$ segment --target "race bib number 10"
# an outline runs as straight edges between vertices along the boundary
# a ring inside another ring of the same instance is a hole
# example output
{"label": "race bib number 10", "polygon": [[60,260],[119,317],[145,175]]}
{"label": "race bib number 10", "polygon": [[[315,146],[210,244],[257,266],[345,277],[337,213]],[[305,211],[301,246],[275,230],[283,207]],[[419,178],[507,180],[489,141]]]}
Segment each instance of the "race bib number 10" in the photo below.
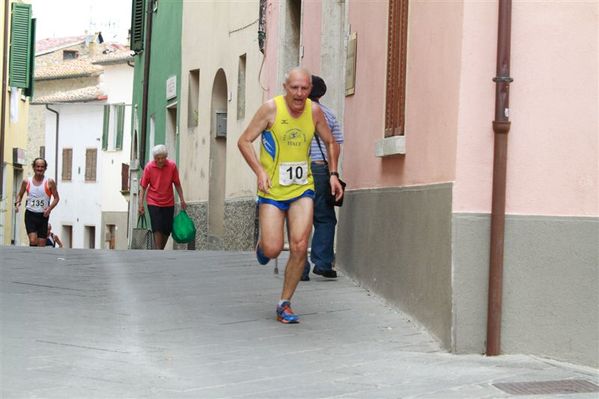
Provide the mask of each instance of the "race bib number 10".
{"label": "race bib number 10", "polygon": [[279,184],[283,186],[288,186],[292,184],[304,185],[308,183],[308,167],[307,162],[296,162],[294,163],[281,163],[279,167]]}

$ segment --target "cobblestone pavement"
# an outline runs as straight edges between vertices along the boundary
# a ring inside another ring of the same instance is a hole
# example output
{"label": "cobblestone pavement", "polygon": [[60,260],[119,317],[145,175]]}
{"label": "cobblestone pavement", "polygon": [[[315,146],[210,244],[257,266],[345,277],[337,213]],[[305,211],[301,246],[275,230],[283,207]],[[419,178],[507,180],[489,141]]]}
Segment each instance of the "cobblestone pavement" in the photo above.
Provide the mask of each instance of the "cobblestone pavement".
{"label": "cobblestone pavement", "polygon": [[309,282],[302,282],[293,300],[294,310],[302,317],[299,325],[284,325],[275,321],[274,310],[282,286],[283,260],[280,274],[274,275],[272,264],[260,267],[249,252],[57,250],[22,247],[0,247],[1,270],[0,301],[0,397],[4,399],[21,398],[406,398],[599,398],[599,393],[521,396],[506,393],[492,384],[533,381],[578,380],[599,384],[598,370],[522,355],[487,358],[479,355],[451,355],[441,349],[436,341],[407,317],[346,278],[331,280],[315,277]]}

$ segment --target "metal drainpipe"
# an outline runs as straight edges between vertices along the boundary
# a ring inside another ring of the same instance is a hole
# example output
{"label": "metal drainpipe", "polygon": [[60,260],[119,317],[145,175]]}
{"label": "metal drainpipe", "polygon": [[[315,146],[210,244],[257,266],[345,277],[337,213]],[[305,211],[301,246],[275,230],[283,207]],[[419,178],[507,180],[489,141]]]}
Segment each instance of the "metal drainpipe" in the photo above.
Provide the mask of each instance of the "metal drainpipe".
{"label": "metal drainpipe", "polygon": [[2,87],[0,119],[0,202],[3,197],[4,173],[4,163],[6,119],[6,101],[8,85],[7,78],[8,80],[8,47],[9,25],[9,4],[10,0],[4,0],[4,27],[2,63]]}
{"label": "metal drainpipe", "polygon": [[140,168],[144,168],[145,164],[147,129],[147,123],[149,88],[150,63],[151,59],[151,43],[154,6],[154,0],[149,0],[147,7],[147,20],[145,36],[144,53],[143,87],[142,92],[141,129],[140,152]]}
{"label": "metal drainpipe", "polygon": [[58,182],[58,167],[59,163],[58,159],[59,153],[58,155],[59,147],[59,119],[60,115],[58,111],[55,110],[50,108],[48,104],[45,105],[45,106],[47,110],[48,110],[56,115],[55,141],[55,182]]}
{"label": "metal drainpipe", "polygon": [[491,230],[488,303],[487,326],[487,345],[486,352],[487,356],[494,356],[500,354],[501,323],[502,309],[503,263],[504,247],[505,211],[507,153],[508,133],[510,129],[509,112],[509,86],[513,80],[510,76],[511,26],[511,0],[499,0],[498,25],[497,58],[496,76],[493,80],[496,84],[495,109],[495,118],[493,122],[494,138],[494,152]]}

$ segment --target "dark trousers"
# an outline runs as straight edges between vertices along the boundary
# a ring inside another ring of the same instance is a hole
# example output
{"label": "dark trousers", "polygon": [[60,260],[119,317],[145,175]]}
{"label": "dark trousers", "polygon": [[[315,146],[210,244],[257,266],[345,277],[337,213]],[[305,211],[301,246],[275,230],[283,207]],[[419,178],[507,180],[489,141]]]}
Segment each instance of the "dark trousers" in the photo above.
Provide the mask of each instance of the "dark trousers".
{"label": "dark trousers", "polygon": [[[317,269],[324,270],[331,270],[334,259],[334,243],[335,231],[337,220],[334,208],[330,199],[331,190],[329,176],[328,166],[324,164],[319,164],[312,162],[311,168],[314,179],[315,189],[316,194],[314,202],[314,214],[313,218],[314,232],[312,238],[310,259]],[[309,273],[309,264],[306,264],[304,274]]]}

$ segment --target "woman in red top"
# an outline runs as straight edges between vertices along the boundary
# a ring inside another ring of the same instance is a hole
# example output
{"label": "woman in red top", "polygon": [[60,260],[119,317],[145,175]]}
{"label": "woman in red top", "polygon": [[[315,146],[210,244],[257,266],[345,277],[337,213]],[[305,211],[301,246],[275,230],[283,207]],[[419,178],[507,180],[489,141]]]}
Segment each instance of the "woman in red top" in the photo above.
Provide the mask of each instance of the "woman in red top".
{"label": "woman in red top", "polygon": [[142,215],[145,211],[143,204],[144,199],[147,193],[147,205],[150,217],[155,245],[155,249],[164,249],[169,236],[172,230],[175,203],[174,198],[173,183],[177,191],[182,209],[186,210],[186,202],[185,202],[177,168],[175,163],[167,159],[168,151],[165,145],[156,145],[152,150],[154,160],[150,162],[145,166],[141,182],[141,189],[139,200],[138,212]]}

